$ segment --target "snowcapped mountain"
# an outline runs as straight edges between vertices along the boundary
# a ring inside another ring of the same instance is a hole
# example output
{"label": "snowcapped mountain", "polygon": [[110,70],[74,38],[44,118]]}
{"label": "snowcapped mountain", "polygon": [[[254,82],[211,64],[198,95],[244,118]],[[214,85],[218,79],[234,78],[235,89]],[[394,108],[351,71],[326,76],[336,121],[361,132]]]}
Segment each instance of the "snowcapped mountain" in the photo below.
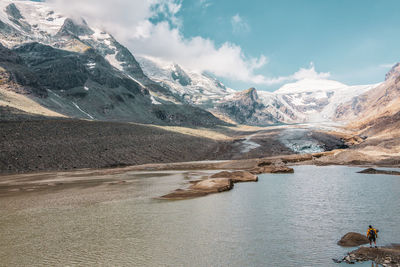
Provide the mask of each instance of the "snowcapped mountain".
{"label": "snowcapped mountain", "polygon": [[54,10],[44,2],[1,0],[0,5],[0,51],[0,76],[2,80],[1,90],[11,90],[18,93],[22,93],[49,109],[68,116],[88,119],[132,121],[136,122],[184,125],[214,125],[222,122],[209,112],[194,106],[186,105],[168,89],[148,78],[143,72],[139,64],[129,50],[118,42],[113,36],[106,32],[88,25],[84,19],[71,19]]}
{"label": "snowcapped mountain", "polygon": [[[300,122],[316,122],[329,121],[333,119],[337,107],[341,104],[354,97],[364,93],[373,88],[377,87],[380,84],[365,85],[349,86],[336,81],[319,79],[317,80],[309,79],[305,79],[294,83],[290,83],[283,86],[273,93],[273,98],[278,102],[290,109],[292,114],[296,117],[295,121]],[[261,94],[265,102],[270,102],[271,95]],[[287,122],[291,122],[289,119]]]}
{"label": "snowcapped mountain", "polygon": [[[310,122],[325,122],[334,120],[337,107],[352,98],[362,94],[380,85],[378,84],[369,85],[349,86],[336,81],[319,79],[319,80],[305,79],[292,83],[286,84],[274,92],[256,91],[253,87],[250,91],[252,92],[252,101],[244,100],[248,95],[249,90],[237,93],[232,97],[227,97],[218,105],[218,109],[226,115],[235,118],[238,123],[248,123],[258,125],[269,124],[279,122],[289,123]],[[243,110],[248,110],[252,106],[252,112],[246,112],[247,116],[238,118],[238,111]]]}
{"label": "snowcapped mountain", "polygon": [[371,85],[349,86],[336,81],[320,79],[306,79],[285,85],[274,92],[258,91],[254,89],[238,92],[226,87],[219,81],[210,75],[185,69],[177,64],[163,61],[148,56],[136,57],[110,34],[102,30],[88,25],[84,19],[71,19],[53,9],[43,2],[0,0],[0,42],[4,47],[0,46],[0,78],[10,81],[7,89],[27,94],[47,108],[69,116],[89,119],[118,120],[158,123],[214,125],[221,122],[210,113],[219,114],[241,124],[262,125],[282,123],[317,122],[339,120],[345,117],[339,115],[337,107],[355,98],[380,85]]}
{"label": "snowcapped mountain", "polygon": [[145,74],[154,81],[169,89],[174,94],[180,97],[182,101],[189,104],[196,105],[207,108],[213,107],[215,103],[228,96],[234,93],[235,91],[226,87],[219,81],[210,75],[194,71],[186,70],[177,64],[161,61],[161,60],[149,57],[136,57]]}

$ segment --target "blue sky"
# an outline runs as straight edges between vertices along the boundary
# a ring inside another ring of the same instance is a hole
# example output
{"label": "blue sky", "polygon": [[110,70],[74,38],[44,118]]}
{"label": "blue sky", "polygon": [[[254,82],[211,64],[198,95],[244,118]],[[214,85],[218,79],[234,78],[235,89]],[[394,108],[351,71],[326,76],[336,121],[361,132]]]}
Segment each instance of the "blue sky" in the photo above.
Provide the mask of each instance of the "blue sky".
{"label": "blue sky", "polygon": [[384,80],[384,75],[394,63],[400,61],[398,45],[400,41],[400,0],[234,0],[120,0],[116,1],[80,0],[46,0],[61,6],[62,10],[81,15],[93,24],[104,28],[115,36],[132,51],[134,55],[144,55],[179,64],[186,68],[213,73],[228,86],[234,89],[241,90],[252,87],[262,90],[275,90],[285,83],[308,78],[321,78],[337,80],[350,85],[376,83]]}
{"label": "blue sky", "polygon": [[[275,0],[232,1],[226,0],[211,1],[184,0],[179,14],[183,22],[182,33],[187,38],[195,36],[200,36],[214,40],[217,46],[227,41],[234,43],[240,46],[246,55],[256,57],[261,54],[267,56],[268,62],[256,72],[273,77],[290,75],[302,67],[308,67],[311,61],[315,64],[317,71],[327,72],[331,74],[330,78],[349,84],[359,84],[374,83],[382,81],[391,64],[399,61],[400,26],[400,1],[380,0]],[[248,87],[252,85],[247,82],[235,82],[224,79],[224,82],[234,87]],[[240,18],[240,25],[235,28],[235,23],[231,21],[235,16]],[[277,85],[266,86],[259,86],[270,89]]]}

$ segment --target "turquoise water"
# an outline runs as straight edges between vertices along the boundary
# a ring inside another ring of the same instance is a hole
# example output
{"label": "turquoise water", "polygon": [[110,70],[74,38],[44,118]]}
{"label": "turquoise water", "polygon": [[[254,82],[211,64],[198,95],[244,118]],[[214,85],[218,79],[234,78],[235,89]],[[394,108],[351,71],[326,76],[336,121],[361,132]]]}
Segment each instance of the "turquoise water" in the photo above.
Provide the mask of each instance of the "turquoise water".
{"label": "turquoise water", "polygon": [[[350,231],[365,232],[370,223],[380,230],[378,245],[400,242],[400,176],[356,174],[361,168],[334,166],[328,167],[300,166],[295,168],[295,174],[260,174],[258,183],[237,183],[232,191],[189,200],[177,201],[158,200],[154,198],[184,182],[184,175],[163,174],[158,177],[134,175],[130,173],[118,174],[128,180],[132,179],[134,186],[91,189],[77,189],[28,195],[18,195],[0,199],[0,230],[0,266],[64,266],[68,265],[79,266],[95,265],[110,266],[342,266],[334,263],[331,258],[340,258],[350,250],[335,245],[341,236]],[[372,266],[369,262],[355,266]]]}

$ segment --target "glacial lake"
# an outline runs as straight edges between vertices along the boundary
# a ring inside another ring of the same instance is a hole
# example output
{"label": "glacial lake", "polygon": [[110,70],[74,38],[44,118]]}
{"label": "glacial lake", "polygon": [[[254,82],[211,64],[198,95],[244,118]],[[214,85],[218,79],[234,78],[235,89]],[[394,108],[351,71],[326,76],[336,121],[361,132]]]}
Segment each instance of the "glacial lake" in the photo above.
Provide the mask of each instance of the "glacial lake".
{"label": "glacial lake", "polygon": [[[296,166],[294,174],[264,174],[259,176],[259,183],[237,183],[232,191],[194,199],[175,201],[160,200],[155,198],[169,192],[185,183],[186,172],[168,172],[146,173],[129,172],[116,174],[130,182],[129,186],[122,185],[90,187],[84,184],[79,187],[49,190],[4,196],[0,198],[0,266],[345,266],[333,263],[332,258],[341,258],[353,248],[342,248],[336,245],[341,236],[350,231],[365,233],[369,223],[380,230],[378,244],[400,243],[400,176],[357,174],[361,168],[338,166],[319,167],[313,166]],[[370,262],[354,266],[371,266]]]}

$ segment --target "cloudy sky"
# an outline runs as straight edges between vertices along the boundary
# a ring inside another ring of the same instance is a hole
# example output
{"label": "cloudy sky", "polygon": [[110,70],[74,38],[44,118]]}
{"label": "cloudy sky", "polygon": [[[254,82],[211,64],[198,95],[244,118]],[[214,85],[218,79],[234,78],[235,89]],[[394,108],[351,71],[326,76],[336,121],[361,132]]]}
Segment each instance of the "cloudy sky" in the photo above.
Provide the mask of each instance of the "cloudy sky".
{"label": "cloudy sky", "polygon": [[275,90],[285,83],[307,78],[333,79],[348,84],[364,84],[381,82],[392,64],[399,61],[398,45],[400,40],[400,0],[252,0],[156,0],[48,0],[66,12],[85,17],[90,23],[104,28],[113,34],[136,55],[147,55],[178,63],[187,68],[211,72],[230,87],[238,90],[255,87],[261,90]]}

